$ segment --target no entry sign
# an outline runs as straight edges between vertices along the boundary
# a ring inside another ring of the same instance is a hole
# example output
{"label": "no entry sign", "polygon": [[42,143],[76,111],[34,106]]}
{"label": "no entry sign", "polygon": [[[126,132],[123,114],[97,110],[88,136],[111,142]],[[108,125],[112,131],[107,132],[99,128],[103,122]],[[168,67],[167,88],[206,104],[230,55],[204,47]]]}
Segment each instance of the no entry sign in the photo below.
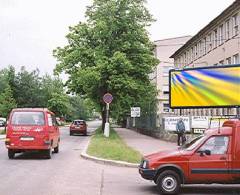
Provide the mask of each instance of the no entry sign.
{"label": "no entry sign", "polygon": [[103,101],[107,104],[110,104],[112,102],[113,98],[113,97],[110,93],[106,93],[103,97]]}

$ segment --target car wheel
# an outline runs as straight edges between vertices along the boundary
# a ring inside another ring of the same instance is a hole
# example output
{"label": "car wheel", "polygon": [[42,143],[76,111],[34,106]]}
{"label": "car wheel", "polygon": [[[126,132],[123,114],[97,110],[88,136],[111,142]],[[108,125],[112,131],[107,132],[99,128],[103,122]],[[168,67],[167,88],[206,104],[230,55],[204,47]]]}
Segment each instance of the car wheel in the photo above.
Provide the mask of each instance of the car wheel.
{"label": "car wheel", "polygon": [[54,153],[59,153],[59,145],[58,143],[57,147],[54,148]]}
{"label": "car wheel", "polygon": [[52,157],[52,149],[51,148],[47,150],[45,150],[46,159],[51,159]]}
{"label": "car wheel", "polygon": [[158,177],[157,182],[157,187],[161,195],[162,194],[167,194],[165,195],[174,194],[178,194],[180,189],[181,182],[180,177],[175,171],[169,170],[165,170],[167,171],[163,171]]}
{"label": "car wheel", "polygon": [[15,152],[13,150],[9,149],[8,150],[8,155],[9,159],[13,159],[15,155]]}

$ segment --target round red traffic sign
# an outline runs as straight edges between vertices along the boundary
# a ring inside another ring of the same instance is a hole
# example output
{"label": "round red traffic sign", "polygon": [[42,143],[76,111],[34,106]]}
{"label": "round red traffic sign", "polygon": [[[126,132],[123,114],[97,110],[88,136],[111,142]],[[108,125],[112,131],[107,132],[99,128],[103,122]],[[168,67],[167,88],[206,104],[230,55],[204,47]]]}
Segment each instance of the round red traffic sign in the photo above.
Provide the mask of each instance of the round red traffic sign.
{"label": "round red traffic sign", "polygon": [[112,102],[113,98],[113,97],[110,93],[106,93],[103,97],[103,101],[106,103],[110,103],[109,104]]}

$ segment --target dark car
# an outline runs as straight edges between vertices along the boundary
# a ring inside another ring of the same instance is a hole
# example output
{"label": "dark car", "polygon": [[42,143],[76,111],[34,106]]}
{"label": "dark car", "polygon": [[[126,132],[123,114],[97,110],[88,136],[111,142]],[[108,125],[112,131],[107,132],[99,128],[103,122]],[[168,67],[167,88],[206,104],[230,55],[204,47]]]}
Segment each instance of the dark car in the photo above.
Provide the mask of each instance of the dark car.
{"label": "dark car", "polygon": [[83,120],[74,120],[70,126],[70,136],[74,134],[80,134],[87,135],[87,125],[85,121]]}
{"label": "dark car", "polygon": [[5,120],[1,119],[0,120],[0,127],[6,126],[5,125]]}

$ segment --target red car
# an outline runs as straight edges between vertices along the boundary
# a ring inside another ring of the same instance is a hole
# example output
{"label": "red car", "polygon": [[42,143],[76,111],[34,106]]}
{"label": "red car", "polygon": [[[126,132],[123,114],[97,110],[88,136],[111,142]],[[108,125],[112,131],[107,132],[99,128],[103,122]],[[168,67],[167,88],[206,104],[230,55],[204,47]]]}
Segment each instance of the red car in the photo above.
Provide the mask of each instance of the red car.
{"label": "red car", "polygon": [[70,136],[74,134],[80,134],[87,135],[87,125],[85,121],[83,120],[74,120],[70,126]]}
{"label": "red car", "polygon": [[233,121],[232,119],[224,123],[222,127],[213,129],[206,130],[204,135],[198,137],[191,142],[174,150],[164,151],[146,156],[144,158],[139,167],[139,172],[144,179],[153,180],[156,184],[161,194],[178,194],[181,184],[205,184],[218,183],[223,184],[234,183],[239,184],[240,180],[240,120]]}
{"label": "red car", "polygon": [[45,155],[49,160],[52,155],[52,149],[55,153],[59,153],[59,148],[60,136],[59,129],[57,125],[55,116],[52,112],[47,109],[43,108],[20,108],[16,109],[13,109],[10,114],[7,124],[6,131],[7,129],[6,136],[5,144],[8,151],[8,156],[10,159],[14,158],[16,152],[17,153],[29,151],[40,151],[45,154]]}

